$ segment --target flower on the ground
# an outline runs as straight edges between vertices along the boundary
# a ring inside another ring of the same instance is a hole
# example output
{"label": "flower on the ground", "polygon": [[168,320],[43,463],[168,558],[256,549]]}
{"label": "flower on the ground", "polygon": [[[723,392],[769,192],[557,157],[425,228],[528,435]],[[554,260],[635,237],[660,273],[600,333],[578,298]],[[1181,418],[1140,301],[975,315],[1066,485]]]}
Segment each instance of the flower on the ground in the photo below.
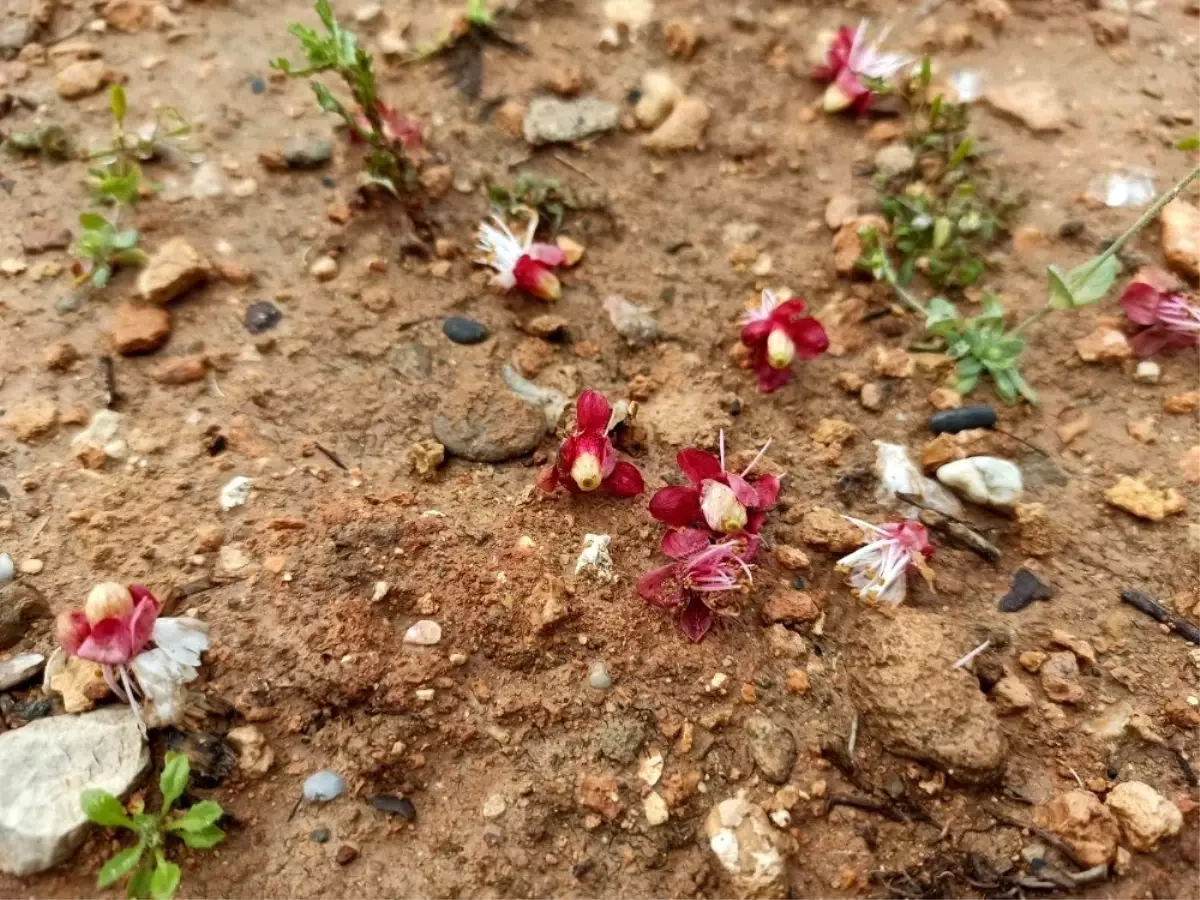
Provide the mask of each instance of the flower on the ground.
{"label": "flower on the ground", "polygon": [[[410,154],[420,151],[424,142],[419,121],[400,112],[382,101],[377,101],[375,106],[381,125],[381,135],[390,145],[401,147]],[[365,142],[373,127],[365,112],[358,112],[355,117],[355,129],[350,130],[352,140],[356,142]]]}
{"label": "flower on the ground", "polygon": [[762,392],[769,393],[786,384],[792,377],[791,366],[795,359],[810,360],[819,357],[829,347],[829,339],[821,323],[809,315],[804,299],[794,298],[781,302],[773,291],[764,288],[758,305],[745,313],[742,318],[741,342],[751,351],[751,361]]}
{"label": "flower on the ground", "polygon": [[748,480],[747,476],[769,447],[770,441],[762,448],[752,462],[740,473],[725,471],[724,433],[719,436],[720,458],[702,450],[692,448],[681,450],[677,456],[677,463],[689,482],[690,486],[668,486],[657,491],[650,501],[650,512],[654,518],[675,528],[704,527],[719,537],[744,533],[757,534],[765,521],[766,513],[776,502],[780,486],[778,477],[767,474]]}
{"label": "flower on the ground", "polygon": [[873,42],[867,39],[868,20],[862,20],[855,32],[844,26],[839,29],[827,48],[825,64],[814,69],[813,77],[828,84],[823,101],[826,112],[839,112],[848,108],[861,115],[868,111],[875,96],[897,72],[910,63],[910,58],[903,54],[886,52],[880,49],[888,34],[887,27]]}
{"label": "flower on the ground", "polygon": [[566,263],[565,253],[554,244],[538,243],[532,241],[539,221],[536,213],[532,213],[523,239],[518,239],[498,214],[493,214],[490,222],[481,223],[477,236],[477,249],[484,253],[480,261],[495,270],[494,283],[506,290],[516,287],[543,300],[557,300],[561,294],[561,285],[551,269]]}
{"label": "flower on the ground", "polygon": [[1135,355],[1144,359],[1166,349],[1194,347],[1200,344],[1200,304],[1183,292],[1182,284],[1164,270],[1146,266],[1138,272],[1123,293],[1120,301],[1126,316],[1131,322],[1145,327],[1129,340]]}
{"label": "flower on the ground", "polygon": [[847,516],[846,519],[861,529],[868,544],[837,561],[837,570],[848,574],[851,586],[859,598],[891,606],[900,605],[905,598],[907,570],[914,567],[929,585],[933,585],[934,575],[926,561],[935,552],[924,525],[909,520],[878,525]]}
{"label": "flower on the ground", "polygon": [[619,459],[608,434],[612,410],[604,396],[593,390],[587,390],[580,395],[576,403],[576,426],[560,446],[554,465],[543,472],[538,485],[548,492],[561,486],[572,493],[589,493],[601,489],[618,497],[631,497],[642,493],[644,486],[642,475],[632,463]]}
{"label": "flower on the ground", "polygon": [[160,604],[145,586],[104,583],[93,587],[82,610],[65,611],[57,618],[56,631],[60,644],[69,655],[98,663],[110,688],[117,697],[131,705],[141,730],[145,732],[138,698],[139,694],[147,700],[160,721],[169,721],[175,717],[180,686],[196,678],[201,653],[208,647],[207,624],[191,618],[159,618]]}
{"label": "flower on the ground", "polygon": [[746,535],[713,543],[709,533],[700,528],[667,532],[662,541],[662,551],[673,559],[672,563],[644,574],[638,581],[638,594],[651,605],[668,608],[683,607],[679,617],[680,628],[691,641],[698,642],[708,633],[718,614],[736,614],[736,608],[730,609],[727,598],[722,596],[752,585],[750,562],[756,553],[758,540],[756,535]]}

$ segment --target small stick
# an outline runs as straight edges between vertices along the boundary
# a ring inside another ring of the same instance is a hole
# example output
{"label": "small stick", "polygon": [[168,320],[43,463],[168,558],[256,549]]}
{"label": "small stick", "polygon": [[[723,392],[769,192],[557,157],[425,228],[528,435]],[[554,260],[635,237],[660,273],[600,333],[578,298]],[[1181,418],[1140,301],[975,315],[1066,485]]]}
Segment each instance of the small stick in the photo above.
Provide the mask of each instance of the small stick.
{"label": "small stick", "polygon": [[1185,779],[1189,785],[1193,787],[1200,786],[1200,781],[1183,751],[1176,748],[1172,748],[1173,753],[1183,774]]}
{"label": "small stick", "polygon": [[898,822],[906,822],[910,820],[889,804],[882,803],[863,797],[858,797],[851,795],[831,794],[825,805],[827,811],[834,806],[846,806],[870,812],[874,812],[882,815],[890,820]]}
{"label": "small stick", "polygon": [[121,399],[116,387],[115,369],[113,359],[109,356],[103,356],[100,362],[102,379],[104,387],[104,407],[110,410],[114,409]]}
{"label": "small stick", "polygon": [[952,665],[952,669],[958,669],[965,666],[990,647],[991,641],[989,638],[961,658]]}
{"label": "small stick", "polygon": [[1172,630],[1193,644],[1200,644],[1200,628],[1167,609],[1145,593],[1131,588],[1126,588],[1121,591],[1121,600],[1161,623],[1166,624]]}
{"label": "small stick", "polygon": [[325,447],[319,442],[314,442],[315,449],[322,453],[328,459],[339,468],[348,472],[348,468],[334,452]]}
{"label": "small stick", "polygon": [[556,161],[579,174],[595,184],[600,184],[599,180],[583,169],[559,153],[555,153],[551,155]]}
{"label": "small stick", "polygon": [[850,730],[847,742],[847,756],[852,766],[854,757],[858,733],[859,719],[857,714],[855,714],[851,724]]}
{"label": "small stick", "polygon": [[1090,867],[1064,842],[1051,832],[1007,815],[994,807],[985,807],[984,811],[998,821],[1004,824],[1021,829],[1026,829],[1061,852],[1076,865],[1085,869]]}

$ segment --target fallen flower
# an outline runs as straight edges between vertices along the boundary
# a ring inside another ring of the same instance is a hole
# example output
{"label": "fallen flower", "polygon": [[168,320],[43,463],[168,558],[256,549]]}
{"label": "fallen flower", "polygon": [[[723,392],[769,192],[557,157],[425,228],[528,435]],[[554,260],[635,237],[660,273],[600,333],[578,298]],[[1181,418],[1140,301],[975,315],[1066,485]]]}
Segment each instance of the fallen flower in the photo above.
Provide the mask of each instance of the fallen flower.
{"label": "fallen flower", "polygon": [[757,550],[758,538],[752,535],[711,544],[709,533],[699,529],[667,532],[662,541],[662,551],[676,561],[642,575],[638,581],[638,594],[651,605],[668,608],[683,606],[679,619],[680,628],[691,641],[700,642],[710,629],[718,614],[735,615],[736,611],[729,608],[720,598],[721,594],[739,590],[753,583],[750,562]]}
{"label": "fallen flower", "polygon": [[795,359],[810,360],[819,357],[829,347],[829,339],[820,322],[808,315],[806,302],[798,297],[781,302],[773,291],[763,289],[758,307],[748,310],[742,317],[741,342],[751,350],[752,365],[758,378],[760,392],[769,393],[789,382],[792,376],[791,365]]}
{"label": "fallen flower", "polygon": [[608,434],[612,410],[604,395],[589,389],[580,395],[576,403],[576,426],[560,446],[554,465],[543,472],[539,480],[539,486],[548,493],[561,486],[572,493],[590,493],[601,488],[617,497],[630,497],[643,493],[644,483],[641,473],[633,464],[618,458]]}
{"label": "fallen flower", "polygon": [[494,283],[507,290],[516,287],[543,300],[557,300],[561,294],[561,284],[550,269],[565,264],[565,253],[555,245],[532,242],[539,221],[536,212],[532,212],[523,241],[517,238],[497,213],[491,216],[494,225],[487,222],[481,223],[477,236],[477,248],[485,255],[478,261],[495,269]]}
{"label": "fallen flower", "polygon": [[[108,686],[119,699],[130,704],[142,733],[146,731],[137,697],[139,693],[147,699],[159,721],[171,721],[178,711],[175,707],[179,686],[196,679],[201,653],[208,647],[207,624],[191,618],[159,618],[160,604],[145,586],[103,583],[93,587],[82,611],[74,610],[61,612],[56,623],[57,639],[68,654],[100,664]],[[152,642],[154,649],[145,649]]]}
{"label": "fallen flower", "polygon": [[1129,340],[1133,353],[1140,358],[1147,358],[1167,349],[1195,347],[1200,343],[1200,305],[1184,293],[1181,284],[1172,276],[1163,270],[1151,267],[1144,267],[1138,271],[1122,295],[1120,302],[1127,318],[1135,324],[1146,326]]}
{"label": "fallen flower", "polygon": [[910,521],[888,523],[880,526],[844,515],[847,520],[860,528],[870,543],[838,561],[836,567],[839,572],[848,573],[851,586],[859,598],[892,606],[902,604],[906,594],[906,574],[910,566],[916,569],[932,588],[935,575],[925,561],[935,553],[924,525]]}
{"label": "fallen flower", "polygon": [[851,108],[860,116],[868,111],[876,95],[886,89],[888,80],[912,60],[904,54],[884,52],[880,49],[890,30],[886,27],[876,40],[867,42],[866,35],[869,22],[863,19],[855,32],[844,26],[838,29],[827,50],[825,65],[817,67],[813,73],[815,78],[828,84],[823,101],[824,110],[832,113]]}
{"label": "fallen flower", "polygon": [[[416,153],[422,149],[423,137],[418,119],[404,115],[392,107],[382,101],[377,101],[375,106],[381,125],[381,135],[388,144],[394,147],[401,147],[410,154]],[[356,143],[368,143],[374,127],[364,112],[358,112],[355,117],[355,128],[350,130],[351,140]]]}
{"label": "fallen flower", "polygon": [[719,536],[743,533],[757,534],[765,521],[766,511],[775,504],[780,488],[779,478],[772,475],[763,475],[749,482],[746,477],[770,446],[769,440],[742,473],[727,472],[725,466],[724,431],[719,435],[720,457],[692,448],[681,450],[677,456],[677,464],[692,485],[688,486],[668,486],[657,491],[650,501],[649,509],[654,518],[675,528],[702,526]]}

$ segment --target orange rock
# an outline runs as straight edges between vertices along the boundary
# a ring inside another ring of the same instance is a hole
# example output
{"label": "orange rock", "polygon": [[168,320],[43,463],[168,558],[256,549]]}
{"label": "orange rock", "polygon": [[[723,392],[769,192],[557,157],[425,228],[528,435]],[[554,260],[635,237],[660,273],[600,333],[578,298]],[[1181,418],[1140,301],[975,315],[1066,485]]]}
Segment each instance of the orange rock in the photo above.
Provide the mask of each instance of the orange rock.
{"label": "orange rock", "polygon": [[1186,414],[1195,411],[1200,404],[1200,392],[1192,391],[1186,393],[1165,397],[1163,404],[1163,411],[1169,414]]}
{"label": "orange rock", "polygon": [[1058,427],[1057,432],[1059,439],[1064,445],[1068,445],[1091,428],[1091,423],[1090,415],[1085,413],[1079,417]]}
{"label": "orange rock", "polygon": [[127,302],[118,306],[114,318],[112,330],[113,343],[118,353],[125,356],[153,353],[164,345],[170,336],[171,322],[169,313],[165,308],[154,306],[142,306]]}
{"label": "orange rock", "polygon": [[1129,358],[1132,354],[1132,350],[1124,334],[1112,328],[1099,327],[1088,335],[1075,341],[1076,350],[1080,358],[1086,362],[1119,362]]}
{"label": "orange rock", "polygon": [[206,372],[206,359],[203,353],[171,358],[162,361],[152,372],[152,377],[161,384],[178,385],[196,382],[204,379]]}

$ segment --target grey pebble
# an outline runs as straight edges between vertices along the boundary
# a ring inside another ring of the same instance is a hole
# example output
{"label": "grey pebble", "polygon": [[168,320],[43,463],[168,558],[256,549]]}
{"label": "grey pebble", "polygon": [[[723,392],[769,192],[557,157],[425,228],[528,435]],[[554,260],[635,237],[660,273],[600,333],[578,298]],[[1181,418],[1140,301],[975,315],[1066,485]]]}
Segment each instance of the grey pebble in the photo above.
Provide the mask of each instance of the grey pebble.
{"label": "grey pebble", "polygon": [[347,790],[347,785],[344,779],[336,773],[327,770],[323,770],[315,773],[306,780],[303,787],[303,795],[306,800],[317,802],[327,802],[335,799]]}
{"label": "grey pebble", "polygon": [[612,687],[613,683],[611,676],[606,667],[605,663],[601,660],[593,663],[590,668],[588,679],[589,686],[594,689],[604,691],[608,690]]}
{"label": "grey pebble", "polygon": [[470,345],[480,343],[488,338],[490,333],[486,325],[470,318],[459,316],[453,316],[446,319],[443,324],[443,332],[448,339],[457,344]]}
{"label": "grey pebble", "polygon": [[332,154],[332,145],[329,140],[321,138],[299,138],[290,142],[284,149],[283,154],[285,162],[290,169],[305,170],[320,168],[330,161]]}

